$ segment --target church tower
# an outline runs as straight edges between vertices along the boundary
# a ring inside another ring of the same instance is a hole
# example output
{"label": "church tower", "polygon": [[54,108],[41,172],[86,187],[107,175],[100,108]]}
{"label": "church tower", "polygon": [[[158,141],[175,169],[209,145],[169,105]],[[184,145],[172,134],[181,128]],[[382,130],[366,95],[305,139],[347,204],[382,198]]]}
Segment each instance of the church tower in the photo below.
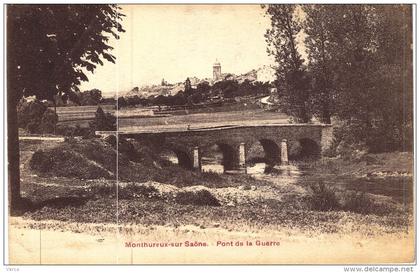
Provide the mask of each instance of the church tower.
{"label": "church tower", "polygon": [[219,63],[217,59],[216,58],[216,62],[213,65],[213,81],[215,81],[220,80],[222,75],[221,70],[221,64]]}

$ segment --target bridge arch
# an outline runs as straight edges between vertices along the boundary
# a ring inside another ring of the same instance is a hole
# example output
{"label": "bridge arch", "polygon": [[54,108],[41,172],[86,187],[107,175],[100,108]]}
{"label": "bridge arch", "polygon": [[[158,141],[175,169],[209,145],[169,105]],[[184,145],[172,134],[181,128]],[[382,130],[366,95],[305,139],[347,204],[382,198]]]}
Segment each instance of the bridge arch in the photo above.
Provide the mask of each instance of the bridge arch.
{"label": "bridge arch", "polygon": [[200,147],[202,169],[206,171],[219,172],[224,172],[230,170],[236,170],[239,166],[239,144],[231,143],[227,141],[223,140],[217,140],[201,146]]}
{"label": "bridge arch", "polygon": [[191,158],[189,154],[185,151],[180,149],[175,148],[171,150],[175,153],[178,161],[178,165],[182,167],[190,170],[193,169],[193,163]]}
{"label": "bridge arch", "polygon": [[268,165],[274,165],[280,162],[280,148],[279,144],[275,141],[271,139],[265,138],[260,139],[256,139],[252,140],[247,143],[247,150],[246,159],[247,163],[252,165],[256,163],[264,163]]}
{"label": "bridge arch", "polygon": [[193,162],[191,153],[189,149],[182,145],[172,145],[164,144],[161,148],[160,156],[167,159],[169,161],[182,167],[186,169],[193,169]]}
{"label": "bridge arch", "polygon": [[264,159],[266,164],[271,165],[273,165],[280,162],[280,148],[278,144],[274,141],[269,139],[260,139],[259,141],[264,149],[265,157]]}
{"label": "bridge arch", "polygon": [[222,142],[216,142],[216,144],[220,150],[222,154],[223,155],[221,164],[223,165],[224,169],[224,171],[229,170],[235,169],[238,165],[238,160],[237,151],[232,145]]}
{"label": "bridge arch", "polygon": [[310,138],[301,138],[293,142],[291,146],[292,146],[290,155],[290,159],[293,160],[299,160],[311,158],[312,159],[316,159],[320,157],[321,155],[321,148],[318,142]]}

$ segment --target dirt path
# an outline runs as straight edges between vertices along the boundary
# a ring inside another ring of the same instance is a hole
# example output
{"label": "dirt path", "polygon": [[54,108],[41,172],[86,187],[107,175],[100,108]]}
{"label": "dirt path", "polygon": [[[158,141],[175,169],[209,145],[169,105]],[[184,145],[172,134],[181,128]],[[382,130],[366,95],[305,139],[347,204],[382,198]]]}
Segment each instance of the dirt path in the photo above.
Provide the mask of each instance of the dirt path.
{"label": "dirt path", "polygon": [[[413,261],[414,248],[413,243],[413,233],[393,234],[371,237],[367,237],[360,234],[324,234],[314,237],[309,237],[304,234],[294,234],[291,230],[263,231],[254,233],[232,232],[218,228],[202,229],[192,226],[173,227],[157,226],[149,227],[129,225],[122,226],[117,230],[116,225],[110,225],[67,223],[55,221],[46,221],[42,223],[18,218],[11,218],[9,232],[9,262],[17,264],[54,264],[67,263],[86,264],[90,263],[103,264],[135,264],[158,263],[170,264],[177,263],[244,263],[248,264],[263,263],[294,264],[341,263],[397,263]],[[161,247],[141,247],[145,244],[162,243]],[[256,246],[257,242],[271,242],[269,246]],[[188,246],[196,241],[202,244],[200,247]],[[62,231],[62,226],[74,231]],[[236,246],[240,241],[244,246]],[[247,242],[251,242],[253,246],[247,246]],[[179,248],[170,244],[180,244]]]}

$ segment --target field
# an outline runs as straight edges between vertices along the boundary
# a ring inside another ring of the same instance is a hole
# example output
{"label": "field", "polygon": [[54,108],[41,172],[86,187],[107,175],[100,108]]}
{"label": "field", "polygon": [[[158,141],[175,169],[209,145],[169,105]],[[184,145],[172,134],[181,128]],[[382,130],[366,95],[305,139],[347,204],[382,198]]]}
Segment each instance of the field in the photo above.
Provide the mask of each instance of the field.
{"label": "field", "polygon": [[[263,122],[288,123],[288,116],[281,113],[263,110],[252,103],[236,103],[214,108],[206,108],[190,110],[158,111],[157,107],[122,108],[117,114],[113,105],[100,106],[106,111],[118,115],[118,125],[120,130],[140,128],[148,126],[158,126],[162,128],[181,125],[186,126],[190,125],[191,128],[198,127],[216,126],[238,124],[259,124]],[[83,127],[87,127],[90,120],[94,119],[94,114],[97,108],[96,106],[74,106],[70,107],[61,107],[57,108],[57,113],[59,117],[59,124],[66,125],[73,125],[77,124]]]}

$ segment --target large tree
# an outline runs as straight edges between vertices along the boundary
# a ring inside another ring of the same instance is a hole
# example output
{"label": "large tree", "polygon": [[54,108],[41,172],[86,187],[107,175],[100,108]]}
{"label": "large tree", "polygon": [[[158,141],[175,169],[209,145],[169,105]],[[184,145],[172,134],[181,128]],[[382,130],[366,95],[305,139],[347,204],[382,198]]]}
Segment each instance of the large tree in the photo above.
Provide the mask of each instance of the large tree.
{"label": "large tree", "polygon": [[[381,130],[375,130],[375,135],[382,139],[386,138],[385,148],[389,149],[412,150],[413,140],[413,66],[412,61],[413,55],[412,44],[413,40],[412,17],[412,12],[411,5],[375,5],[375,15],[378,47],[376,53],[379,62],[378,67],[373,75],[376,83],[376,94],[375,98],[376,102],[375,115],[376,122],[375,127]],[[372,139],[371,142],[379,142],[378,140]]]}
{"label": "large tree", "polygon": [[277,79],[276,83],[280,99],[286,112],[296,118],[298,122],[302,122],[306,123],[310,120],[311,116],[308,105],[310,96],[309,79],[308,74],[303,64],[304,62],[298,50],[297,41],[297,36],[301,30],[301,26],[295,16],[297,5],[288,4],[274,5],[268,5],[266,11],[271,20],[271,28],[267,30],[265,37],[268,44],[268,53],[274,56],[278,66],[276,72]]}
{"label": "large tree", "polygon": [[412,45],[411,10],[410,5],[304,5],[305,17],[303,29],[307,36],[305,42],[308,54],[308,69],[312,77],[312,88],[311,97],[312,109],[324,122],[328,122],[329,117],[333,114],[342,121],[343,135],[347,142],[366,144],[370,151],[387,151],[397,149],[409,150],[412,128]]}
{"label": "large tree", "polygon": [[412,42],[411,29],[411,8],[407,5],[334,5],[324,7],[322,11],[328,20],[327,28],[328,40],[327,52],[335,63],[330,66],[330,79],[335,78],[331,90],[336,90],[334,103],[338,106],[336,113],[348,129],[345,134],[351,141],[360,142],[366,144],[370,151],[387,151],[397,149],[405,149],[409,146],[406,142],[410,137],[412,114],[412,66],[411,62],[412,52],[410,47]]}
{"label": "large tree", "polygon": [[109,53],[113,49],[109,44],[111,37],[119,39],[119,32],[124,31],[120,23],[123,15],[117,5],[7,5],[7,93],[8,153],[9,207],[11,212],[15,211],[21,203],[20,188],[18,123],[16,105],[23,96],[35,96],[39,99],[45,99],[53,101],[57,94],[66,93],[70,94],[78,89],[78,85],[83,81],[88,81],[86,71],[93,72],[97,65],[103,65],[103,59],[115,63],[115,57]]}
{"label": "large tree", "polygon": [[303,5],[303,10],[305,13],[305,19],[303,23],[303,29],[306,34],[305,43],[308,59],[308,69],[312,77],[311,86],[311,107],[312,113],[320,119],[324,123],[331,124],[331,116],[334,114],[334,103],[333,99],[336,92],[334,88],[334,71],[335,61],[332,59],[334,48],[331,37],[331,24],[333,23],[331,19],[332,5]]}
{"label": "large tree", "polygon": [[[413,129],[412,93],[413,89],[412,46],[412,16],[411,5],[268,5],[267,12],[271,19],[271,27],[266,34],[270,52],[275,56],[279,67],[277,71],[277,82],[281,101],[285,102],[286,112],[305,121],[300,114],[314,114],[326,123],[330,123],[332,115],[340,121],[339,139],[350,145],[359,144],[366,147],[372,152],[412,149]],[[306,34],[305,43],[308,65],[304,67],[296,49],[296,37],[301,30]],[[311,85],[307,88],[305,80],[309,74]],[[310,112],[299,111],[300,108]],[[305,19],[297,21],[297,17]]]}

